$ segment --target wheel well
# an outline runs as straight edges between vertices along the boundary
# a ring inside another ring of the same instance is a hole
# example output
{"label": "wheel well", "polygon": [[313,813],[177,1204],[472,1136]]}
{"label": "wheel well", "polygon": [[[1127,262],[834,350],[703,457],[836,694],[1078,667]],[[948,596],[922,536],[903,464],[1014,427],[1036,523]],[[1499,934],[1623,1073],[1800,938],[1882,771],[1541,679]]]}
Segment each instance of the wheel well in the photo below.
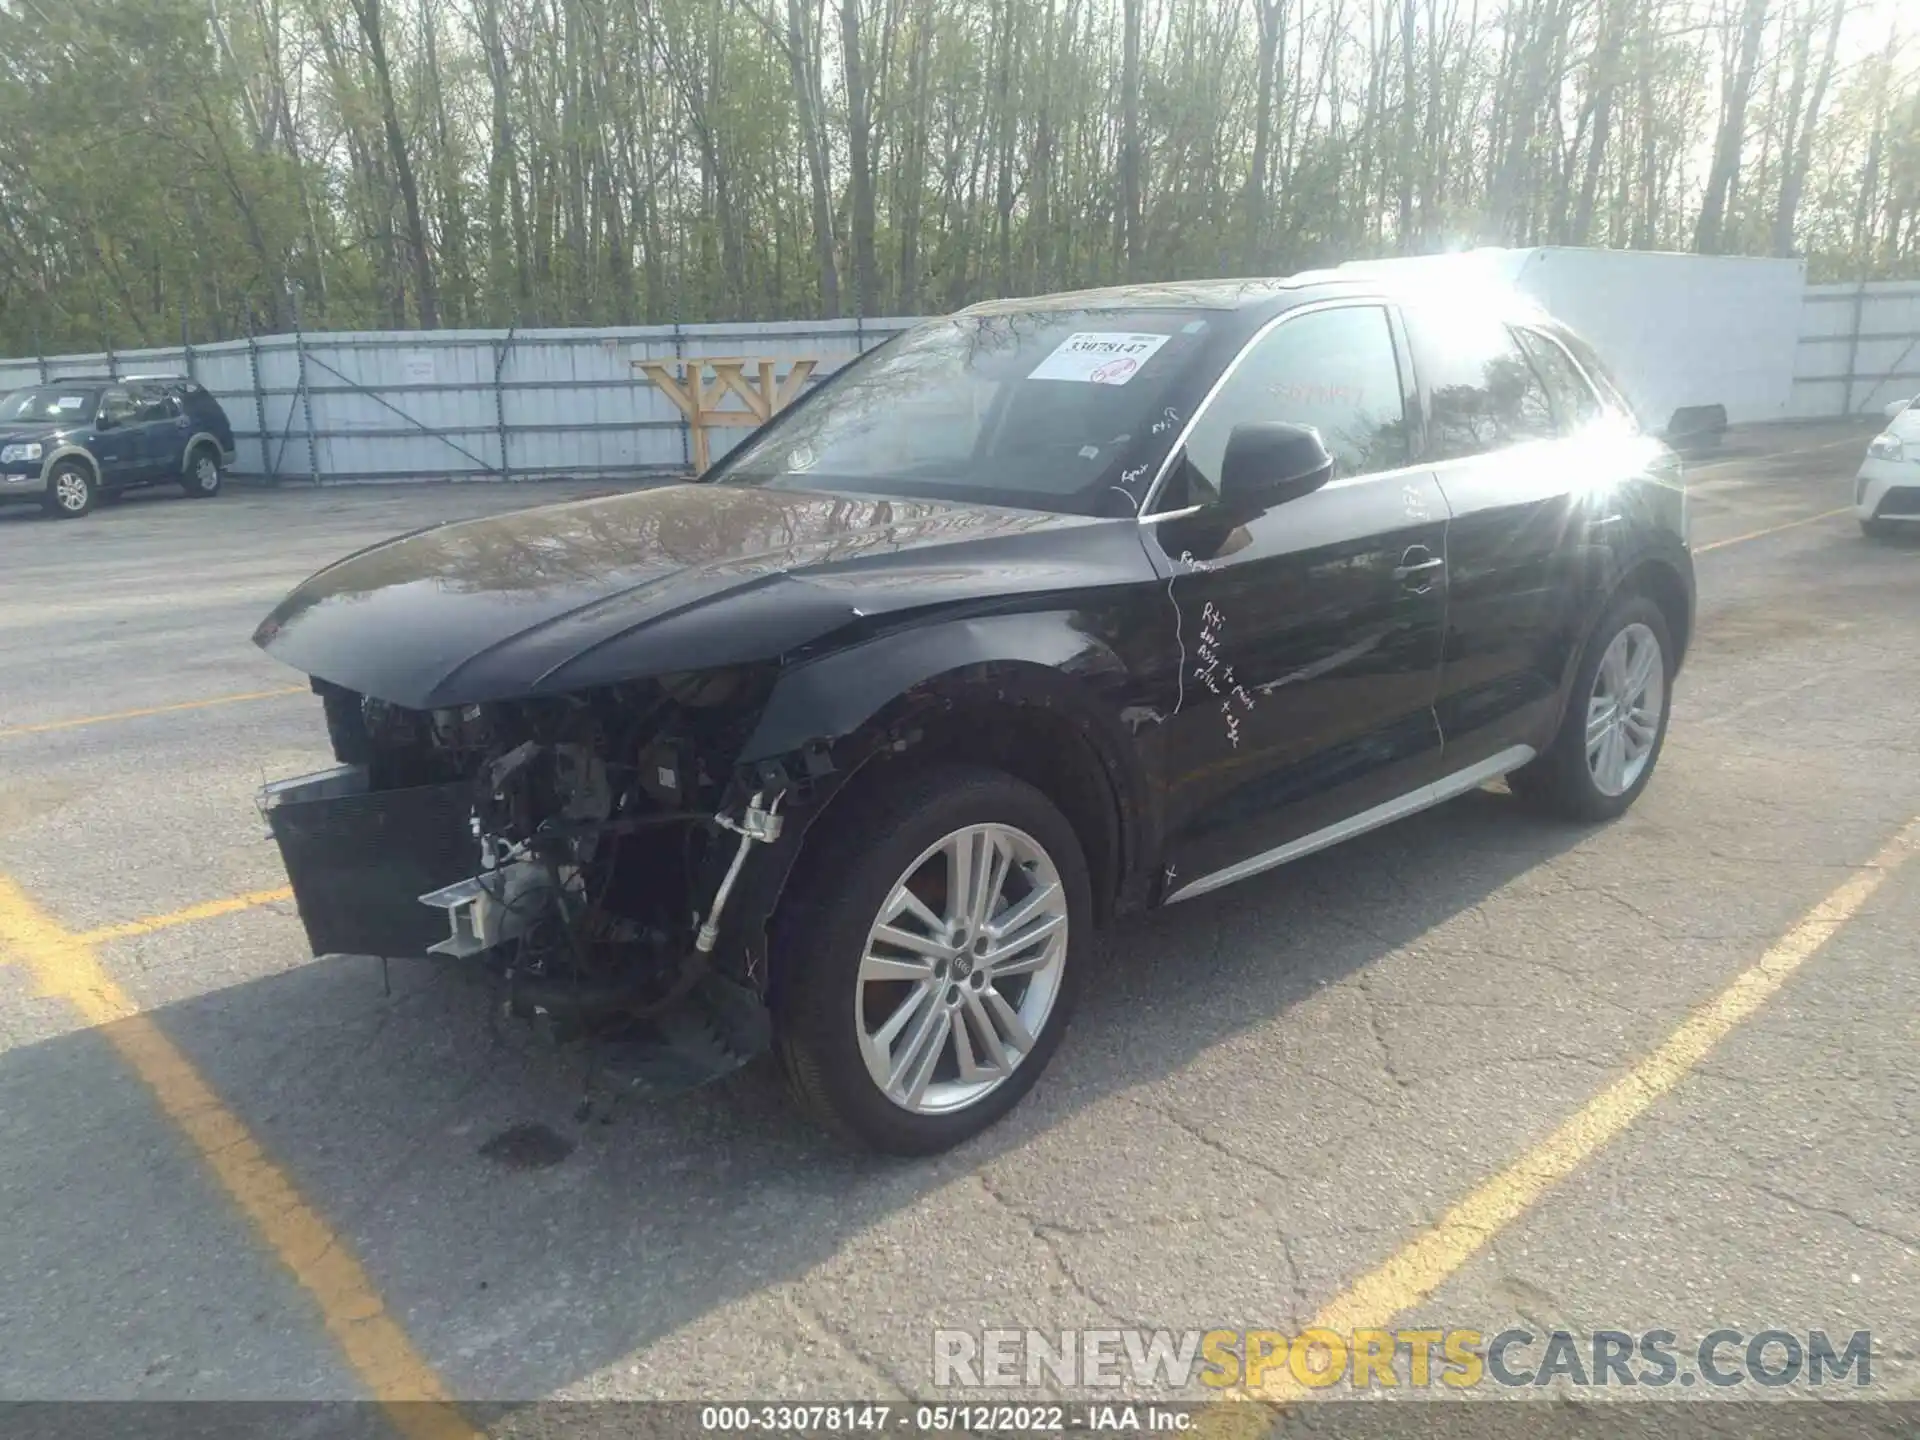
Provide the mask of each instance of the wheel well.
{"label": "wheel well", "polygon": [[101,484],[101,475],[97,461],[86,451],[76,449],[57,457],[51,464],[46,473],[50,477],[64,465],[70,462],[79,464],[85,467],[91,475],[92,483],[98,488]]}
{"label": "wheel well", "polygon": [[1036,704],[958,701],[917,726],[921,737],[902,753],[884,753],[863,767],[829,805],[829,810],[847,804],[854,792],[895,779],[904,767],[945,761],[971,763],[1010,774],[1040,790],[1064,815],[1081,843],[1091,879],[1096,924],[1105,925],[1113,913],[1122,873],[1122,824],[1113,781],[1094,744],[1067,714]]}
{"label": "wheel well", "polygon": [[1649,560],[1626,575],[1615,594],[1639,593],[1652,600],[1662,611],[1676,649],[1674,660],[1676,670],[1684,658],[1690,641],[1687,596],[1683,582],[1671,567],[1657,560]]}
{"label": "wheel well", "polygon": [[208,437],[202,436],[193,441],[188,447],[183,457],[183,466],[191,466],[197,454],[204,451],[212,452],[217,462],[219,458],[219,448],[216,442]]}

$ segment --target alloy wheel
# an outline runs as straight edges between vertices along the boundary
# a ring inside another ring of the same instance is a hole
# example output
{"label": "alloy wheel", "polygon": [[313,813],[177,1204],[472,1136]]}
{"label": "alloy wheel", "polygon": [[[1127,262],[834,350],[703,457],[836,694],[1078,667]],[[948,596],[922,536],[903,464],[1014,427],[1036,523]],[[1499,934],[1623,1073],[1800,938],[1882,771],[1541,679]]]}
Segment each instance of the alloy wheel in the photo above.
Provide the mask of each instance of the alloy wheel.
{"label": "alloy wheel", "polygon": [[1595,787],[1609,798],[1625,794],[1638,782],[1650,763],[1659,734],[1665,699],[1665,667],[1660,642],[1648,624],[1636,622],[1623,627],[1610,641],[1598,668],[1589,702],[1586,732],[1587,764]]}
{"label": "alloy wheel", "polygon": [[917,1114],[946,1114],[973,1105],[1006,1081],[1031,1053],[1061,991],[1068,940],[1068,899],[1052,857],[1029,834],[1007,825],[981,824],[958,829],[926,849],[896,882],[868,934],[855,982],[854,1015],[862,1056],[874,1084],[897,1106]]}
{"label": "alloy wheel", "polygon": [[90,488],[86,477],[77,471],[69,469],[61,472],[54,481],[56,503],[67,512],[77,514],[85,510],[89,502]]}
{"label": "alloy wheel", "polygon": [[220,481],[219,467],[212,457],[203,451],[197,458],[194,471],[197,487],[204,493],[210,494],[218,489]]}

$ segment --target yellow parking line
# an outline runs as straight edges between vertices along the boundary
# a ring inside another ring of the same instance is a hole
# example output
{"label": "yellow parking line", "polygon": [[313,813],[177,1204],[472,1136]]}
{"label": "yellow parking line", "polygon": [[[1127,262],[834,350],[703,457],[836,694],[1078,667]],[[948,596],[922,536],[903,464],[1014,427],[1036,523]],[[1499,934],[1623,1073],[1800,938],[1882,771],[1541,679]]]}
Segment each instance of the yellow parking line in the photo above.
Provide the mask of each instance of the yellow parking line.
{"label": "yellow parking line", "polygon": [[85,938],[63,930],[9,879],[0,875],[0,960],[24,966],[42,994],[66,999],[106,1039],[151,1092],[161,1111],[181,1130],[254,1229],[316,1303],[326,1328],[374,1399],[383,1403],[394,1426],[409,1440],[475,1440],[479,1433],[454,1409],[447,1389],[387,1309],[347,1244],[302,1197],[287,1174],[275,1165],[188,1059],[107,973]]}
{"label": "yellow parking line", "polygon": [[154,715],[256,701],[309,692],[309,686],[294,686],[255,692],[248,692],[59,721],[0,728],[0,739],[15,736],[50,732]]}
{"label": "yellow parking line", "polygon": [[1693,553],[1697,555],[1815,523],[1822,520],[1852,513],[1852,506],[1838,508],[1707,544],[1694,547]]}
{"label": "yellow parking line", "polygon": [[76,943],[91,945],[144,935],[175,926],[205,920],[292,898],[291,887],[256,891],[201,903],[174,911],[86,931],[72,937]]}
{"label": "yellow parking line", "polygon": [[1839,448],[1858,447],[1864,450],[1862,436],[1847,436],[1842,438],[1793,449],[1732,456],[1700,462],[1687,468],[1686,474],[1692,475],[1701,470],[1773,461],[1812,454]]}
{"label": "yellow parking line", "polygon": [[[1678,1085],[1728,1033],[1760,1010],[1805,961],[1819,951],[1920,844],[1920,817],[1914,819],[1873,857],[1808,912],[1752,965],[1682,1022],[1663,1043],[1564,1122],[1551,1135],[1460,1200],[1433,1226],[1327,1304],[1308,1325],[1344,1335],[1357,1329],[1384,1329],[1396,1316],[1428,1298],[1491,1239]],[[1272,1425],[1274,1416],[1265,1407],[1308,1397],[1311,1392],[1286,1371],[1278,1379],[1237,1394],[1208,1412],[1208,1431],[1213,1437]]]}

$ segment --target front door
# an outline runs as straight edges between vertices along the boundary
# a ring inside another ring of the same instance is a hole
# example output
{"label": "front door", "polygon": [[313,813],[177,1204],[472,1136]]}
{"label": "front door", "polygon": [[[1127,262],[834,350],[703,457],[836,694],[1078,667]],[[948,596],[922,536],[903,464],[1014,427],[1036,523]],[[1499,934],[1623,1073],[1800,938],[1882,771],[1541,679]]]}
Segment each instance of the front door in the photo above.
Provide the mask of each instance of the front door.
{"label": "front door", "polygon": [[[1145,525],[1150,557],[1168,582],[1182,664],[1165,739],[1169,896],[1255,868],[1267,854],[1418,790],[1437,776],[1441,740],[1433,717],[1446,609],[1447,505],[1430,470],[1409,462],[1410,368],[1401,363],[1394,316],[1377,303],[1308,309],[1284,318],[1245,351],[1191,431],[1153,511],[1167,517]],[[1240,523],[1221,519],[1208,503],[1217,493],[1220,462],[1234,424],[1279,420],[1316,426],[1337,460],[1334,478],[1323,488]]]}

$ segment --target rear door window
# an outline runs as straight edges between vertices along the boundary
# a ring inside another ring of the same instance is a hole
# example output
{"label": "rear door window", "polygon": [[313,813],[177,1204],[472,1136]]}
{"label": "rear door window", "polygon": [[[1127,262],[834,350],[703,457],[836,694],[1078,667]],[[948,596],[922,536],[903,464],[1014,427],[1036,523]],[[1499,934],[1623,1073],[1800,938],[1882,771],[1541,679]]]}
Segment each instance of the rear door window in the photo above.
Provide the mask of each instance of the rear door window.
{"label": "rear door window", "polygon": [[1521,443],[1553,437],[1558,431],[1546,387],[1506,325],[1493,316],[1450,310],[1443,313],[1408,307],[1407,322],[1415,337],[1416,355],[1430,396],[1429,459],[1444,461],[1493,452]]}
{"label": "rear door window", "polygon": [[134,399],[137,406],[136,419],[138,423],[155,423],[170,420],[180,413],[176,402],[165,390],[154,388],[144,388],[135,392]]}

